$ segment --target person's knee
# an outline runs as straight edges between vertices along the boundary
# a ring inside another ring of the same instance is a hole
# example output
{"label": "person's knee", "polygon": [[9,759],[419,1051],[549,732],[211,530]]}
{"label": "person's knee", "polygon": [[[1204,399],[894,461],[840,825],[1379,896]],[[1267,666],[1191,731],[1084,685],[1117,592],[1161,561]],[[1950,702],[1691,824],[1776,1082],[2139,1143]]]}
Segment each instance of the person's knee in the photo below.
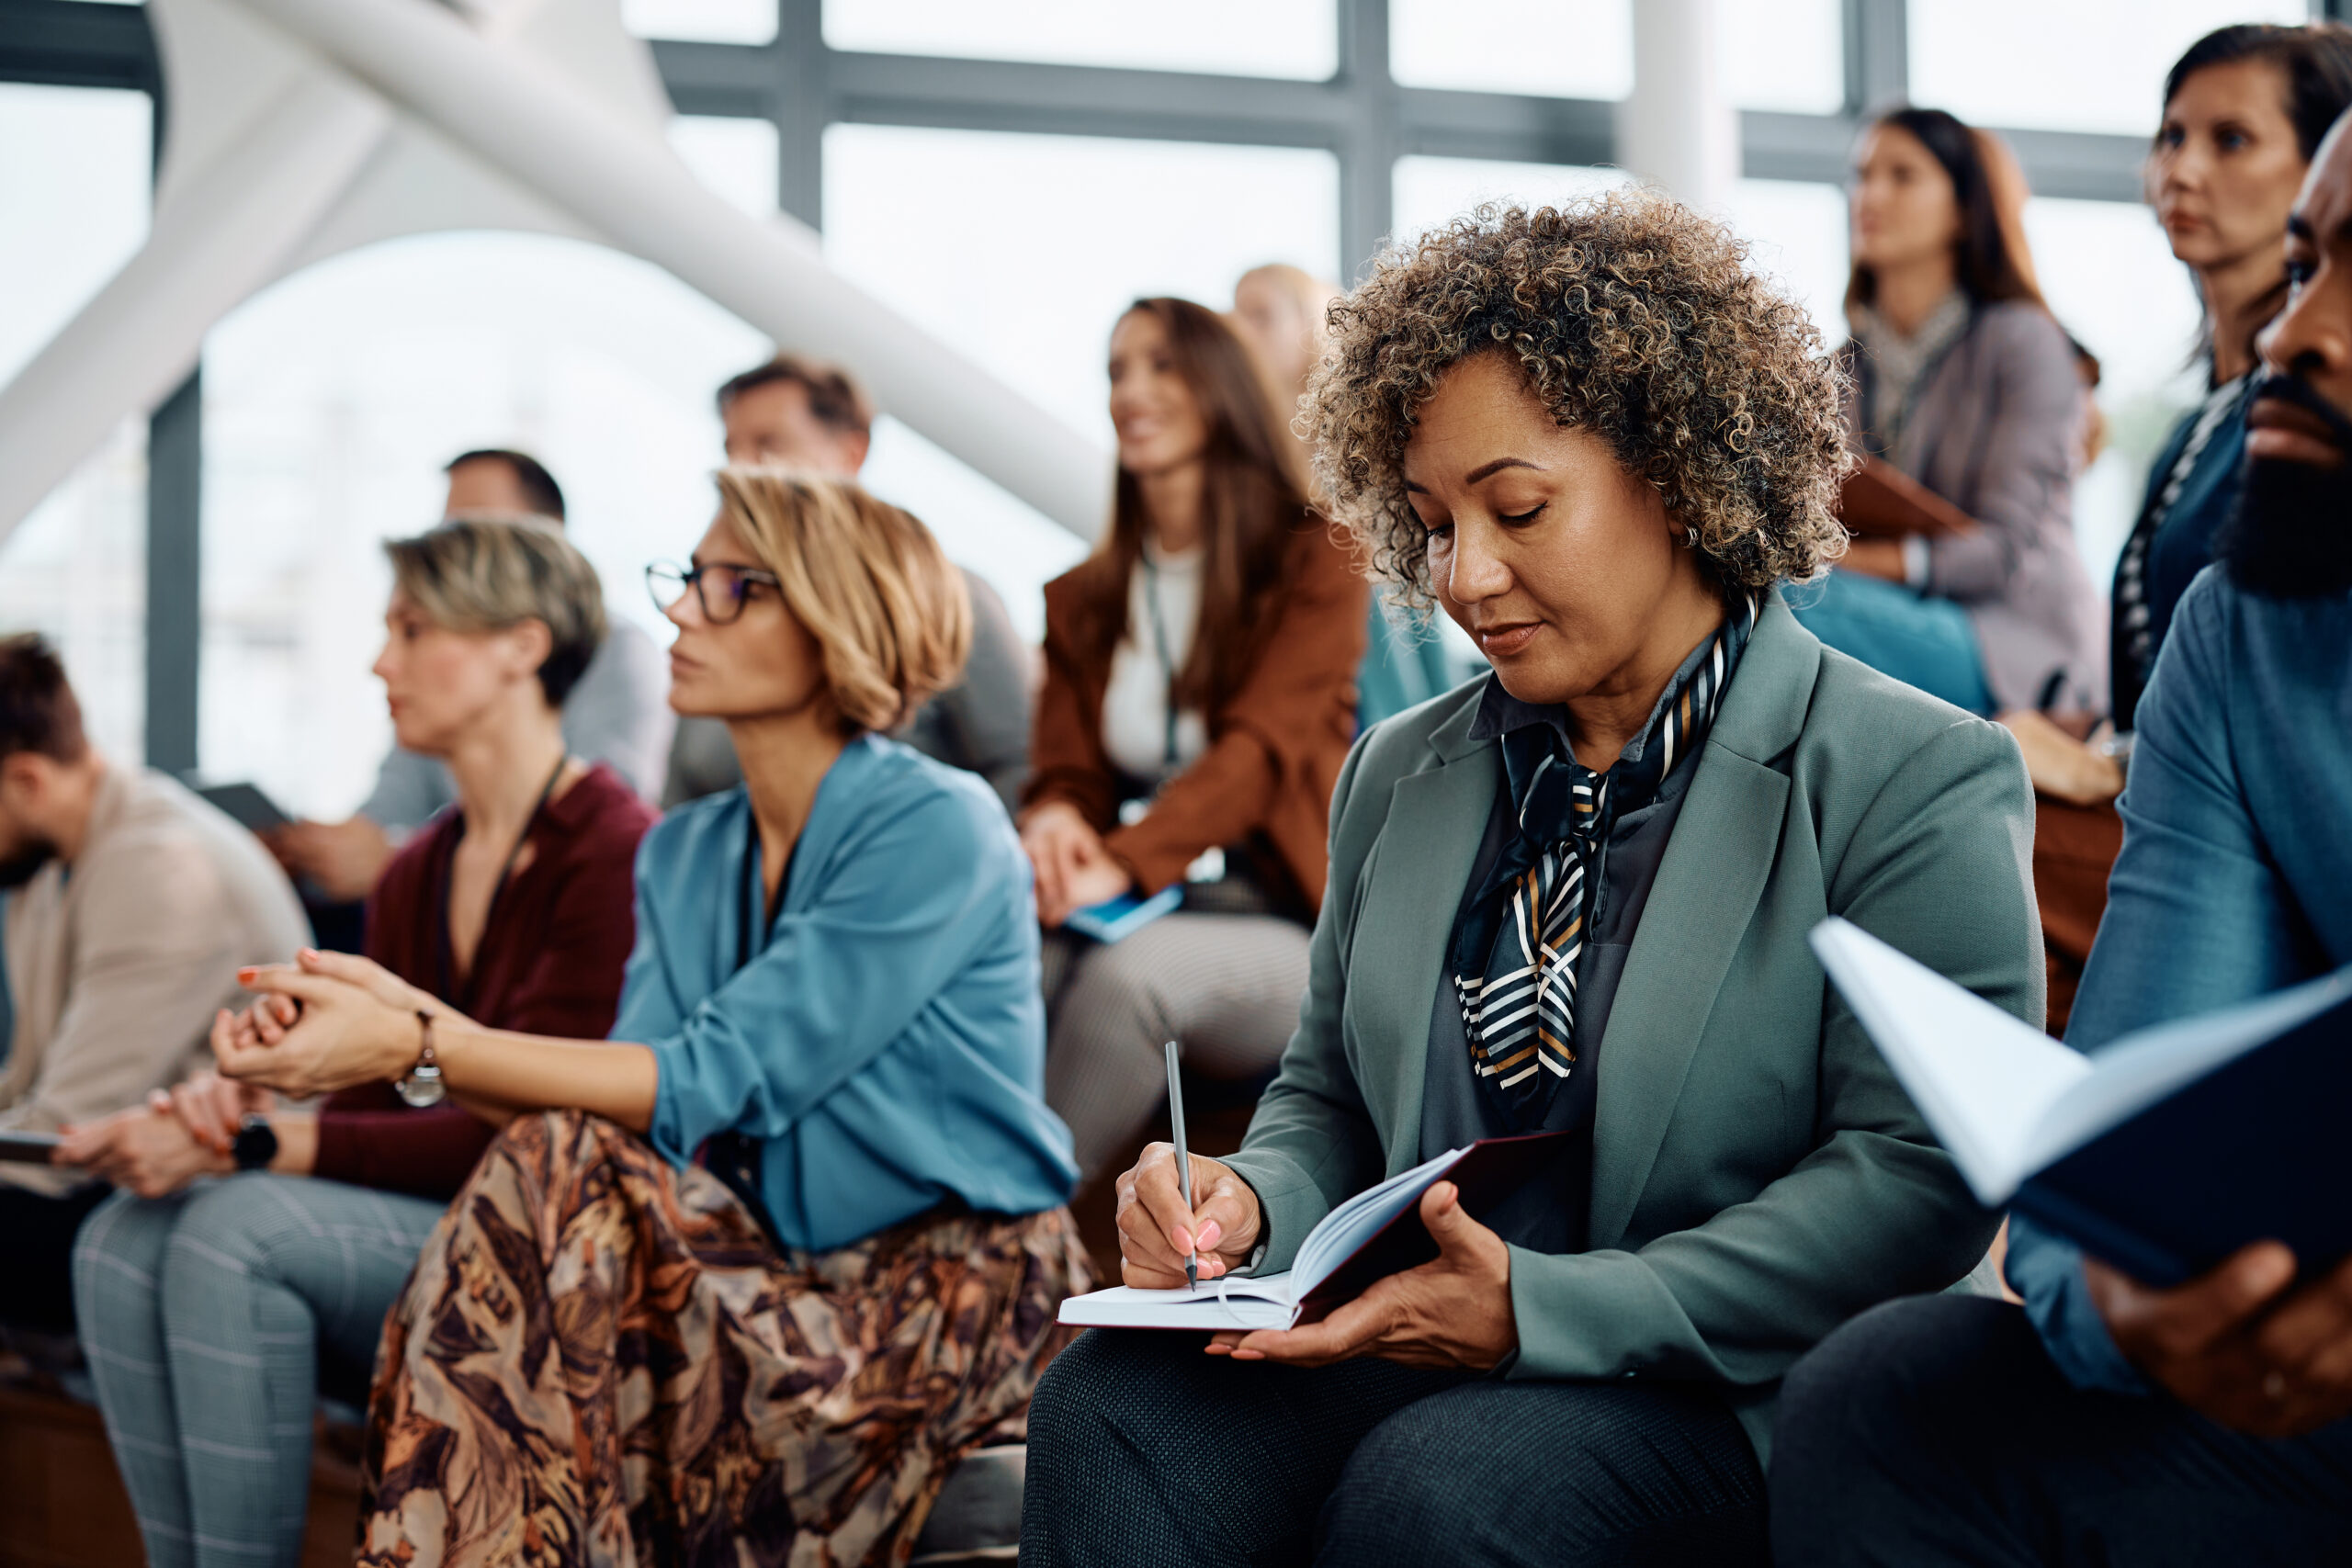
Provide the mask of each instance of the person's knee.
{"label": "person's knee", "polygon": [[84,1333],[88,1333],[89,1314],[82,1309],[99,1300],[121,1300],[134,1292],[151,1293],[157,1288],[164,1250],[180,1206],[178,1199],[143,1200],[121,1190],[101,1203],[85,1220],[75,1238],[71,1263],[73,1291]]}
{"label": "person's knee", "polygon": [[1355,1448],[1322,1511],[1318,1527],[1318,1562],[1449,1563],[1478,1532],[1479,1521],[1473,1516],[1486,1489],[1472,1469],[1484,1448],[1432,1446],[1428,1413],[1411,1405],[1374,1428]]}
{"label": "person's knee", "polygon": [[1042,1376],[1033,1396],[1028,1420],[1033,1472],[1039,1460],[1055,1466],[1078,1459],[1096,1444],[1105,1414],[1128,1381],[1130,1352],[1121,1340],[1132,1337],[1089,1329],[1058,1353]]}
{"label": "person's knee", "polygon": [[2033,1331],[2015,1305],[1984,1298],[1944,1295],[1890,1302],[1860,1315],[1829,1336],[1792,1369],[1784,1382],[1776,1416],[1772,1482],[1776,1497],[1842,1493],[1875,1474],[1901,1486],[1905,1474],[1924,1465],[1943,1470],[1953,1454],[1963,1454],[1996,1433],[2021,1344]]}
{"label": "person's knee", "polygon": [[1095,1021],[1098,1029],[1117,1021],[1146,1035],[1162,1035],[1172,1030],[1177,999],[1170,985],[1170,967],[1149,939],[1154,932],[1148,927],[1119,942],[1098,948],[1079,959],[1062,994],[1061,1010]]}
{"label": "person's knee", "polygon": [[1029,1416],[1030,1483],[1055,1477],[1091,1495],[1115,1471],[1155,1462],[1155,1440],[1163,1438],[1176,1450],[1192,1440],[1185,1431],[1185,1417],[1204,1409],[1203,1369],[1192,1363],[1206,1360],[1192,1336],[1115,1333],[1097,1329],[1085,1332],[1058,1354],[1044,1374],[1034,1395]]}
{"label": "person's knee", "polygon": [[277,1243],[288,1231],[308,1231],[283,1184],[294,1179],[253,1173],[198,1187],[188,1194],[174,1224],[164,1260],[166,1280],[182,1281],[192,1274],[226,1274],[260,1279],[270,1276]]}

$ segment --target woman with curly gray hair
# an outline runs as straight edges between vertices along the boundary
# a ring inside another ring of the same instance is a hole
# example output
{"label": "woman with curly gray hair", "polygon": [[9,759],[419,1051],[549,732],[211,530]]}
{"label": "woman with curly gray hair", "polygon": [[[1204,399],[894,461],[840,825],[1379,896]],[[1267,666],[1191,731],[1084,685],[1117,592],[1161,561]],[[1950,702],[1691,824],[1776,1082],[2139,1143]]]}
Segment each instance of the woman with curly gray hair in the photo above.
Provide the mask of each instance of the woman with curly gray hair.
{"label": "woman with curly gray hair", "polygon": [[1983,1258],[1993,1229],[1808,951],[1807,931],[1838,913],[2023,1017],[2040,1020],[2043,987],[2028,874],[2030,788],[2006,733],[1826,649],[1789,615],[1778,585],[1818,571],[1842,543],[1829,506],[1845,459],[1836,378],[1798,309],[1754,276],[1729,234],[1660,196],[1641,193],[1538,212],[1487,209],[1394,254],[1339,306],[1308,412],[1325,494],[1385,579],[1456,620],[1483,648],[1492,673],[1375,727],[1358,742],[1334,795],[1330,870],[1300,1024],[1238,1155],[1192,1160],[1189,1203],[1167,1145],[1152,1145],[1120,1187],[1125,1284],[1173,1291],[1196,1256],[1210,1325],[1223,1275],[1286,1270],[1315,1224],[1351,1193],[1478,1140],[1544,1133],[1532,1177],[1471,1211],[1451,1180],[1419,1197],[1430,1258],[1289,1329],[1188,1336],[1091,1331],[1050,1369],[1032,1409],[1023,1562],[1764,1562],[1762,1471],[1779,1377],[1841,1320],[1888,1296],[1950,1287]]}

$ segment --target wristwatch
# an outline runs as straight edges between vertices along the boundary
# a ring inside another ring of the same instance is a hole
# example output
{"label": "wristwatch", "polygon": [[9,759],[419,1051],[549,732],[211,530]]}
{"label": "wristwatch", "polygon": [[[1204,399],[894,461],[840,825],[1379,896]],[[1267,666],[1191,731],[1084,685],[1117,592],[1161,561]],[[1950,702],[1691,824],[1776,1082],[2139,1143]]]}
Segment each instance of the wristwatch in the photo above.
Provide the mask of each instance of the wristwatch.
{"label": "wristwatch", "polygon": [[232,1143],[232,1156],[236,1170],[243,1172],[266,1169],[279,1151],[279,1141],[266,1116],[254,1112],[244,1117]]}
{"label": "wristwatch", "polygon": [[421,1008],[414,1012],[420,1026],[421,1047],[418,1058],[408,1073],[395,1082],[394,1088],[402,1101],[413,1108],[426,1109],[442,1101],[446,1092],[434,1048],[432,1032],[433,1015]]}

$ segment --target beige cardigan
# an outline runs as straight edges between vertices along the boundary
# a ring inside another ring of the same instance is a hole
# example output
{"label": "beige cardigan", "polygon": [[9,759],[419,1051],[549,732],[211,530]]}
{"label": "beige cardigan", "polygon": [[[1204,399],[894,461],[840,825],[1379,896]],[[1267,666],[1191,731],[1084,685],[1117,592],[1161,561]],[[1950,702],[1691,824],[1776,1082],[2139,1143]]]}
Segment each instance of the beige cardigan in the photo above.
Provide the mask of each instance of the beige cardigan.
{"label": "beige cardigan", "polygon": [[[160,772],[117,767],[100,779],[85,842],[71,867],[51,863],[8,901],[5,935],[6,973],[15,1018],[10,1049],[0,1067],[0,1128],[47,1131],[139,1103],[151,1089],[174,1084],[209,1061],[207,1036],[214,1011],[240,996],[234,972],[242,964],[285,960],[311,939],[306,919],[287,877],[256,838]],[[81,1180],[72,1173],[0,1163],[0,1181],[53,1193],[68,1191]]]}

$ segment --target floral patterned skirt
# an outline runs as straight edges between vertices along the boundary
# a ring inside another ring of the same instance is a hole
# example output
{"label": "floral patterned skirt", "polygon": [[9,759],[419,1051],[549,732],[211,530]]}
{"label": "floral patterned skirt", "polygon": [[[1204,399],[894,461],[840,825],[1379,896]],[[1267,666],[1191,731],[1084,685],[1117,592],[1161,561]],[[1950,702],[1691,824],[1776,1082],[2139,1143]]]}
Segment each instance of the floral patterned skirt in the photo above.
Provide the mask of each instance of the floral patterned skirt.
{"label": "floral patterned skirt", "polygon": [[605,1121],[568,1111],[517,1118],[495,1142],[430,1239],[384,1331],[367,1438],[359,1564],[410,1568],[806,1565],[904,1562],[951,1465],[1001,1423],[1023,1416],[1040,1373],[1069,1336],[1054,1323],[1060,1299],[1091,1285],[1088,1259],[1066,1209],[1018,1217],[938,1210],[835,1251],[778,1253],[749,1210],[707,1169],[676,1170],[639,1138]]}

